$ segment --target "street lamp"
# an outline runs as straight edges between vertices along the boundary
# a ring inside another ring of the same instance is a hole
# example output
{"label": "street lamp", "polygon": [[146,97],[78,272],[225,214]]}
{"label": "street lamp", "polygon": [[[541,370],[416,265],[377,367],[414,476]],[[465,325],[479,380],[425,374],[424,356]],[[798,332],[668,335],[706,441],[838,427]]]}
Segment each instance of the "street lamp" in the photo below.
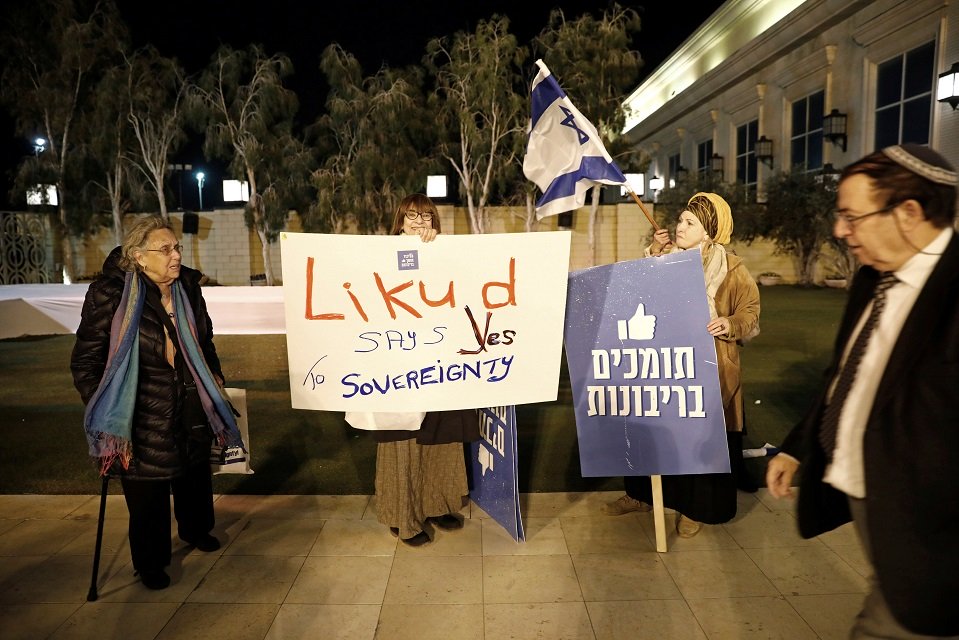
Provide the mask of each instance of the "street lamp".
{"label": "street lamp", "polygon": [[38,157],[40,153],[44,152],[47,142],[46,138],[40,137],[36,137],[34,143],[35,155]]}
{"label": "street lamp", "polygon": [[202,193],[203,185],[205,180],[205,176],[204,172],[200,171],[195,174],[198,185],[199,201],[199,209],[203,211],[203,202]]}

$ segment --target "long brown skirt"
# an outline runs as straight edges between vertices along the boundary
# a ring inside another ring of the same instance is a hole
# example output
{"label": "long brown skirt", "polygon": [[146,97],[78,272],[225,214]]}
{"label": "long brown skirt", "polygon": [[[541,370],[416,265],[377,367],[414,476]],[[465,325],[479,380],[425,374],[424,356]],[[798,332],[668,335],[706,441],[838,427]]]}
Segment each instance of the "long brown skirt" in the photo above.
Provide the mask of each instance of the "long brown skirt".
{"label": "long brown skirt", "polygon": [[410,538],[423,531],[426,519],[460,511],[464,505],[468,490],[463,443],[421,445],[411,439],[394,442],[378,443],[377,451],[375,485],[377,518],[379,522],[398,529],[400,538]]}

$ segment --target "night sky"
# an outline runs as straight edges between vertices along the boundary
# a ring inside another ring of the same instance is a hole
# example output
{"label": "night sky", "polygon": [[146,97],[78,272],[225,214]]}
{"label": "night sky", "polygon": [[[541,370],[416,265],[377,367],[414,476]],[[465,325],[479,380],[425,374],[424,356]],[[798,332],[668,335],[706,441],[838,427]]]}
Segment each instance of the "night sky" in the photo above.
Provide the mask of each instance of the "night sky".
{"label": "night sky", "polygon": [[[130,30],[134,47],[152,43],[164,55],[177,58],[189,74],[201,71],[221,42],[240,49],[251,43],[261,43],[268,54],[283,52],[291,58],[295,72],[286,84],[300,97],[299,123],[311,123],[322,110],[326,87],[318,66],[322,50],[334,41],[358,58],[366,74],[371,74],[382,65],[401,66],[419,63],[431,38],[474,28],[478,20],[497,14],[508,16],[520,43],[525,44],[545,27],[551,8],[561,6],[569,20],[589,11],[597,16],[607,5],[602,1],[568,0],[456,1],[420,0],[413,2],[378,0],[267,0],[254,3],[212,0],[166,0],[157,3],[140,0],[118,0],[119,11]],[[718,1],[687,3],[681,7],[662,1],[645,5],[631,4],[642,15],[642,30],[634,39],[634,48],[640,52],[645,64],[642,75],[648,74],[723,3]],[[3,200],[9,188],[8,169],[24,154],[32,153],[32,144],[13,136],[13,122],[7,113],[0,113],[0,134],[9,139],[3,150]],[[204,190],[204,205],[217,204],[219,185],[213,183],[220,168],[204,160],[196,142],[170,160],[209,167],[210,180]],[[183,187],[185,207],[196,207],[196,184]],[[563,71],[553,70],[561,80]]]}

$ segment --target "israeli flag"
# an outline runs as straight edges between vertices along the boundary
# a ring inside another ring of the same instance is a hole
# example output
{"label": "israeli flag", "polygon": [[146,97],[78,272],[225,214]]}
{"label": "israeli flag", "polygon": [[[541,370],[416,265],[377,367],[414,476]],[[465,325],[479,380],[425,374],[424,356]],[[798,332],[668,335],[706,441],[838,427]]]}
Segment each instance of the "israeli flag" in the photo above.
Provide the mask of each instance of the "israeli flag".
{"label": "israeli flag", "polygon": [[617,185],[628,185],[625,176],[606,150],[596,129],[571,102],[541,59],[537,60],[538,72],[532,83],[531,94],[531,116],[528,141],[522,170],[527,178],[538,185],[543,194],[537,202],[537,220],[584,206],[587,191],[596,184]]}

